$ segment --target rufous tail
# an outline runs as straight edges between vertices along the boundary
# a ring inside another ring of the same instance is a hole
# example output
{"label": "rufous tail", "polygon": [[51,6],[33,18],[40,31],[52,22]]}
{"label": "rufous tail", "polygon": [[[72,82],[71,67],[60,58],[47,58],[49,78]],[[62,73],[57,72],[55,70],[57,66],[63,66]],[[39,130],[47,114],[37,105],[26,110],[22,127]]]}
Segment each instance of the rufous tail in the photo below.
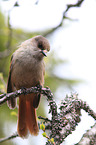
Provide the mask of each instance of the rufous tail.
{"label": "rufous tail", "polygon": [[39,132],[37,121],[36,110],[33,106],[33,100],[34,94],[29,94],[27,95],[21,95],[19,98],[19,107],[18,122],[18,128],[17,128],[19,136],[24,137],[26,137],[28,133],[28,129],[30,133],[34,135],[38,135],[38,130]]}

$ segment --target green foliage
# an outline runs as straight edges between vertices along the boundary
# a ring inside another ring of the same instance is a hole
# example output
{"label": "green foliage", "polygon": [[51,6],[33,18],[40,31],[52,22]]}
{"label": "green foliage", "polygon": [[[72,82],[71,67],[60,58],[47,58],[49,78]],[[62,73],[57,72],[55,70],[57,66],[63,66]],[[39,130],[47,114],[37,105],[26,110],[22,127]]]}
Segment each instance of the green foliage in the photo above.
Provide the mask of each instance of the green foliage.
{"label": "green foliage", "polygon": [[4,80],[3,73],[0,73],[0,91],[1,93],[5,93],[6,91],[6,82]]}
{"label": "green foliage", "polygon": [[44,132],[42,133],[43,137],[46,137],[47,136],[46,132]]}
{"label": "green foliage", "polygon": [[17,46],[19,46],[21,42],[37,34],[34,34],[25,32],[20,29],[11,29],[11,24],[9,28],[7,26],[5,22],[5,17],[3,13],[1,11],[0,13],[0,72],[3,72],[4,76],[4,77],[8,77],[8,72],[10,64],[10,59],[12,54],[17,48]]}
{"label": "green foliage", "polygon": [[44,131],[45,131],[45,126],[42,122],[42,124],[40,124],[40,129]]}
{"label": "green foliage", "polygon": [[42,124],[40,124],[40,129],[44,132],[42,133],[43,137],[45,137],[50,143],[55,144],[54,142],[54,138],[51,138],[51,140],[45,131],[45,126],[42,122]]}
{"label": "green foliage", "polygon": [[17,112],[13,111],[11,113],[12,116],[16,116],[17,118]]}
{"label": "green foliage", "polygon": [[2,51],[6,49],[5,46],[5,45],[7,38],[7,34],[6,36],[7,32],[7,31],[5,23],[4,15],[0,12],[0,51]]}

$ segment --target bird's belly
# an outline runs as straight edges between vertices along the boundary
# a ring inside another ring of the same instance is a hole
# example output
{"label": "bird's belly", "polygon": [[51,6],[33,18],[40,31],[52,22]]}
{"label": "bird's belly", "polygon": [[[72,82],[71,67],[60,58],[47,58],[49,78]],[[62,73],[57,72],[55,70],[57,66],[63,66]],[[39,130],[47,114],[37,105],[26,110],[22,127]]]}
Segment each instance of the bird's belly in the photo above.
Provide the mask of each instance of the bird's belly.
{"label": "bird's belly", "polygon": [[[25,69],[19,66],[20,67],[16,67],[16,68],[15,67],[12,73],[13,87],[15,86],[16,89],[19,89],[23,87],[29,88],[30,87],[38,85],[38,84],[43,85],[44,81],[44,79],[43,68],[39,69],[34,68],[36,67],[28,69],[26,67]],[[17,68],[18,68],[18,70],[16,69]]]}

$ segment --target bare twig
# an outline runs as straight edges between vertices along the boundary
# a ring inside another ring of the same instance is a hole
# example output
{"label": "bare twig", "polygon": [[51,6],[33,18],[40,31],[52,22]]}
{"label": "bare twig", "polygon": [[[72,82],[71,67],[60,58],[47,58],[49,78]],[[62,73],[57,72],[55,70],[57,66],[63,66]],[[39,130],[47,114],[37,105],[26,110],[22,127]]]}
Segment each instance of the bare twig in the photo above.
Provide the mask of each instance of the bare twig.
{"label": "bare twig", "polygon": [[46,36],[50,34],[60,27],[62,26],[64,19],[68,18],[67,17],[66,15],[69,10],[74,7],[80,7],[84,0],[78,0],[76,4],[68,4],[66,9],[63,13],[62,18],[59,24],[55,27],[49,31],[45,33],[44,32],[44,36]]}
{"label": "bare twig", "polygon": [[41,117],[43,116],[38,116],[39,119],[43,119],[45,122],[50,122],[52,121],[47,118]]}
{"label": "bare twig", "polygon": [[[1,105],[11,98],[12,97],[16,98],[17,97],[23,94],[37,93],[40,92],[40,88],[39,90],[38,87],[33,87],[29,88],[26,88],[26,90],[21,89],[11,93],[5,94],[1,94],[0,97],[0,105]],[[46,94],[46,91],[48,91],[48,89],[44,88],[42,88],[41,94]]]}
{"label": "bare twig", "polygon": [[69,10],[71,8],[76,7],[80,7],[84,0],[78,0],[76,4],[68,4],[66,9],[63,13],[63,18],[66,18],[66,14]]}
{"label": "bare twig", "polygon": [[10,49],[11,44],[12,40],[12,28],[10,22],[10,13],[11,9],[8,13],[8,27],[9,31],[7,44],[6,45],[7,49]]}
{"label": "bare twig", "polygon": [[12,135],[8,137],[0,139],[0,143],[7,141],[14,138],[19,137],[18,133],[17,132]]}

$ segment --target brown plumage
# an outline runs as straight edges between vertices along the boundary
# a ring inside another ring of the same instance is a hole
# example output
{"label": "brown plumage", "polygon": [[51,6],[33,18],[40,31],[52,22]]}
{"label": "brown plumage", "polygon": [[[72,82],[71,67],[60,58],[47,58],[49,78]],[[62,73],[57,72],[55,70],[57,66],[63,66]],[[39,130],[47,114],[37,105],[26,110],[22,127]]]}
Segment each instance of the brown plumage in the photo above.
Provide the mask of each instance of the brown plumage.
{"label": "brown plumage", "polygon": [[[8,93],[22,88],[29,88],[33,86],[42,85],[43,87],[44,81],[44,71],[45,73],[44,65],[44,61],[43,59],[46,55],[45,51],[46,52],[50,50],[50,46],[48,40],[42,36],[39,35],[39,36],[34,37],[23,42],[20,46],[14,53],[12,56],[8,80],[7,91]],[[36,108],[38,107],[40,99],[40,94],[36,94],[32,93],[32,94],[23,95],[19,96],[19,101],[18,120],[18,125],[17,129],[19,136],[24,137],[28,134],[28,129],[30,133],[34,135],[37,135],[39,130],[38,127],[36,113]],[[11,98],[7,103],[10,108],[13,109],[16,107],[16,100],[15,98]]]}

